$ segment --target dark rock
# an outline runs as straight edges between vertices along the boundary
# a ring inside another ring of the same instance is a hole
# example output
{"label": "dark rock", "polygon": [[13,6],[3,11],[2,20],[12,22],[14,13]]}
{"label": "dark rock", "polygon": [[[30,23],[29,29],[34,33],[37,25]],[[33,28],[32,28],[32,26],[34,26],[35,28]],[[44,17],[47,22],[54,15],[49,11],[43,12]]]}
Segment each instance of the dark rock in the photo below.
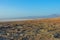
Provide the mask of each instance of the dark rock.
{"label": "dark rock", "polygon": [[17,29],[17,31],[20,31],[20,29]]}
{"label": "dark rock", "polygon": [[29,40],[29,38],[25,37],[23,38],[21,39],[23,40]]}
{"label": "dark rock", "polygon": [[15,26],[20,26],[20,24],[16,24]]}
{"label": "dark rock", "polygon": [[13,27],[0,27],[0,30],[4,30],[11,29]]}
{"label": "dark rock", "polygon": [[9,39],[2,37],[0,37],[0,40],[9,40]]}
{"label": "dark rock", "polygon": [[24,34],[26,30],[22,30],[20,33]]}
{"label": "dark rock", "polygon": [[9,40],[13,40],[15,39],[11,39]]}
{"label": "dark rock", "polygon": [[5,33],[4,31],[0,31],[0,33],[1,35]]}
{"label": "dark rock", "polygon": [[54,36],[56,38],[60,38],[60,33],[55,33]]}
{"label": "dark rock", "polygon": [[15,26],[23,26],[25,24],[15,24]]}

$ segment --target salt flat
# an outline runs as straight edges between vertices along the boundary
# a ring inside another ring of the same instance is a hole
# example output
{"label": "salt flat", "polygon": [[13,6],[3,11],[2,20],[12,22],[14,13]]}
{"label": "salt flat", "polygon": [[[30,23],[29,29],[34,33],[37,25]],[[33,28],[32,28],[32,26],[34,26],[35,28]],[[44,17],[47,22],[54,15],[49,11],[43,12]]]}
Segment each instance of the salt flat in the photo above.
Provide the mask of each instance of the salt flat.
{"label": "salt flat", "polygon": [[0,22],[5,22],[16,21],[20,21],[31,20],[35,20],[33,19],[3,19],[5,20],[1,19]]}
{"label": "salt flat", "polygon": [[7,22],[16,21],[20,21],[31,20],[36,20],[43,19],[47,19],[45,18],[37,18],[35,19],[0,19],[0,22]]}

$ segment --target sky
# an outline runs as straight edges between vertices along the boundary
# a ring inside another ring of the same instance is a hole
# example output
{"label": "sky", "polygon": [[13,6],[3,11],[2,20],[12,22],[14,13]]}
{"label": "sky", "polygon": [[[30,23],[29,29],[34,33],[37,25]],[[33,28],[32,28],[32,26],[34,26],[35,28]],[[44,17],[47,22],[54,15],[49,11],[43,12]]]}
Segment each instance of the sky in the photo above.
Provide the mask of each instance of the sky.
{"label": "sky", "polygon": [[0,0],[0,18],[15,18],[22,17],[35,16],[45,16],[55,14],[60,14],[60,0]]}

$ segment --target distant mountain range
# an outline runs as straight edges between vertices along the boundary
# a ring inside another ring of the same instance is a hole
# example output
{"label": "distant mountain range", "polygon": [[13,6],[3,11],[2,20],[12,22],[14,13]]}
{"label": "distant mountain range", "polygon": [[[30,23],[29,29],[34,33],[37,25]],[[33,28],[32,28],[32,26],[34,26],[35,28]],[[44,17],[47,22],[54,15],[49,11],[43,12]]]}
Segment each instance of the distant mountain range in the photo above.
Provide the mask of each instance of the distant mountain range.
{"label": "distant mountain range", "polygon": [[26,19],[30,19],[41,18],[51,18],[60,17],[60,14],[51,14],[53,15],[41,16],[31,16],[25,17],[21,17],[19,18]]}
{"label": "distant mountain range", "polygon": [[53,15],[41,16],[31,16],[23,17],[11,18],[3,18],[6,19],[32,19],[43,18],[51,18],[60,17],[60,14],[51,14]]}
{"label": "distant mountain range", "polygon": [[41,18],[51,18],[60,17],[60,14],[53,14],[51,15],[45,16],[41,16]]}

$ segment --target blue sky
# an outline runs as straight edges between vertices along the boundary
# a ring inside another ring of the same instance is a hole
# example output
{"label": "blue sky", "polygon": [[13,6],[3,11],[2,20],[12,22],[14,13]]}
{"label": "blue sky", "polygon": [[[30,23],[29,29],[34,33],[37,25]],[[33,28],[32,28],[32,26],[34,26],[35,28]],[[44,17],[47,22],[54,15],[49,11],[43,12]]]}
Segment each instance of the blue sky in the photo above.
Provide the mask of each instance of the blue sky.
{"label": "blue sky", "polygon": [[0,0],[0,18],[12,18],[21,17],[34,16],[44,16],[54,14],[60,14],[60,0]]}

